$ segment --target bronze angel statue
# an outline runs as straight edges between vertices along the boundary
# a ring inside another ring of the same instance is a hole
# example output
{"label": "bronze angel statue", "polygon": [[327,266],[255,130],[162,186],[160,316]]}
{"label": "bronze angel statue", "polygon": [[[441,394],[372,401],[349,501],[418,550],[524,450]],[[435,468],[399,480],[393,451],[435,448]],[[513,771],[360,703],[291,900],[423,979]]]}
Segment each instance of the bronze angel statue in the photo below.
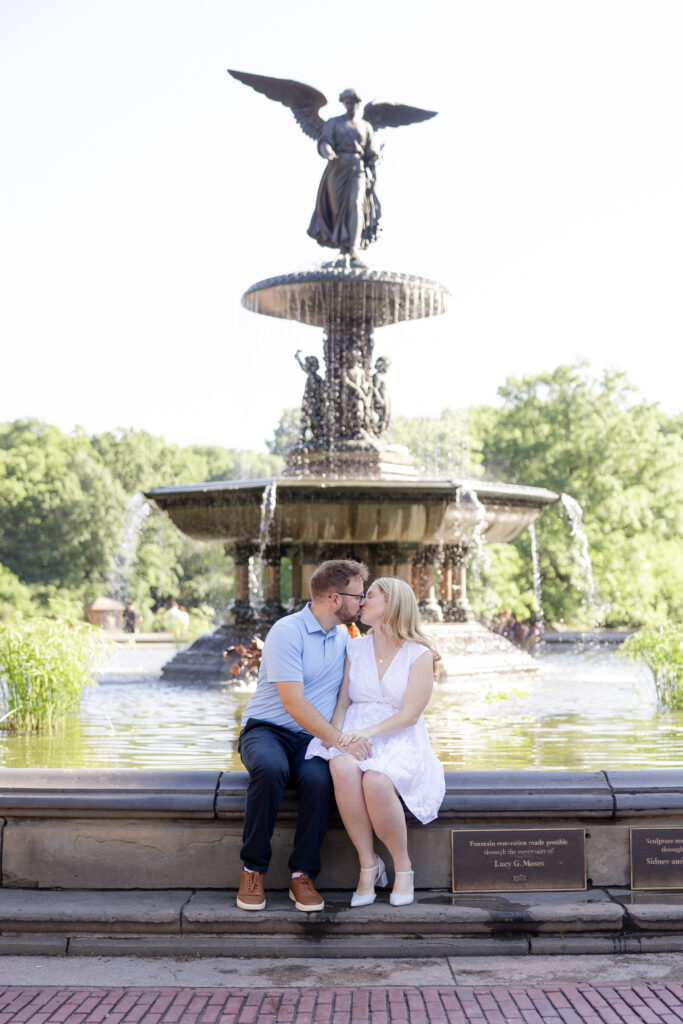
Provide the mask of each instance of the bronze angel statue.
{"label": "bronze angel statue", "polygon": [[322,93],[310,86],[294,81],[229,70],[233,77],[268,97],[289,107],[302,130],[317,142],[318,152],[328,162],[320,183],[315,209],[307,233],[322,246],[341,250],[343,262],[349,262],[351,266],[364,266],[358,254],[378,237],[381,214],[380,204],[375,192],[376,170],[379,154],[374,141],[374,132],[386,127],[397,127],[425,120],[435,116],[436,112],[383,100],[374,100],[366,104],[361,118],[358,111],[362,101],[354,89],[345,89],[339,97],[347,113],[325,120],[318,113],[329,102]]}

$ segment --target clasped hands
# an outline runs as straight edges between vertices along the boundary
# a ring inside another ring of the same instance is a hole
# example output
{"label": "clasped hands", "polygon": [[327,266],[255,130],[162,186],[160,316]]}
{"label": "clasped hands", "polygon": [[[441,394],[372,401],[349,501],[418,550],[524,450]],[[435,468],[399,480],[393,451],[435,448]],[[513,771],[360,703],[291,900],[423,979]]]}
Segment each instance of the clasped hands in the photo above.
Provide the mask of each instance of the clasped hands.
{"label": "clasped hands", "polygon": [[336,742],[335,746],[343,752],[352,754],[357,760],[363,760],[372,756],[372,745],[369,737],[363,733],[354,731],[350,732],[343,732]]}

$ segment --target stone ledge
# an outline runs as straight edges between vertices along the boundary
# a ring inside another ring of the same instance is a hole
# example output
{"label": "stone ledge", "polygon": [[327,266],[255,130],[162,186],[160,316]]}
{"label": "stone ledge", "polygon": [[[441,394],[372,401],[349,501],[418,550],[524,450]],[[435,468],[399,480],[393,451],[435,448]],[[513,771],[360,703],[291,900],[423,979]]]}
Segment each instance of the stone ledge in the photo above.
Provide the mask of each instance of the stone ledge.
{"label": "stone ledge", "polygon": [[510,818],[525,816],[541,817],[546,815],[558,817],[568,813],[589,817],[612,817],[614,808],[612,793],[603,772],[563,772],[524,770],[511,770],[446,772],[447,789],[439,815],[440,819],[477,816],[484,817],[492,816]]}
{"label": "stone ledge", "polygon": [[525,937],[437,937],[414,935],[372,935],[316,939],[287,936],[258,936],[244,934],[211,936],[195,935],[126,937],[84,936],[68,940],[67,954],[75,956],[147,956],[272,958],[349,958],[355,960],[366,958],[424,958],[476,956],[523,956],[529,954],[529,943]]}
{"label": "stone ledge", "polygon": [[[223,772],[207,769],[149,770],[49,769],[0,769],[0,814],[9,817],[84,817],[89,816],[157,818],[242,818],[247,780],[246,772]],[[683,811],[683,769],[661,769],[578,772],[521,770],[465,771],[446,771],[446,793],[439,817],[441,821],[462,818],[560,817],[569,814],[587,818],[619,818],[642,815],[674,815]],[[282,805],[281,819],[289,819],[296,813],[296,794],[287,792]]]}
{"label": "stone ledge", "polygon": [[546,931],[619,931],[626,917],[624,908],[599,889],[586,892],[481,894],[453,895],[438,891],[418,891],[414,904],[399,908],[391,907],[384,891],[370,907],[350,908],[348,891],[325,891],[326,910],[308,915],[296,910],[285,892],[268,893],[268,907],[262,912],[245,912],[235,906],[235,891],[215,892],[182,890],[129,891],[0,890],[0,933],[5,934],[32,933],[78,935],[89,932],[101,936],[159,934],[237,935],[295,937],[314,939],[372,935],[468,936],[472,934],[535,933]]}
{"label": "stone ledge", "polygon": [[182,908],[192,895],[192,891],[134,891],[128,890],[106,891],[81,891],[0,889],[0,933],[13,932],[62,933],[90,931],[111,933],[150,932],[168,933],[179,932]]}
{"label": "stone ledge", "polygon": [[683,809],[683,769],[664,768],[643,770],[609,770],[605,773],[609,784],[614,793],[616,817],[662,813],[679,814]]}
{"label": "stone ledge", "polygon": [[531,955],[568,955],[653,953],[660,952],[683,952],[683,933],[662,935],[650,935],[626,933],[615,935],[595,935],[587,934],[566,936],[562,935],[547,935],[531,936],[529,940]]}
{"label": "stone ledge", "polygon": [[286,893],[268,893],[268,905],[263,912],[245,912],[235,906],[234,893],[196,892],[182,910],[183,932],[234,933],[244,931],[247,923],[252,934],[300,934],[315,937],[326,935],[402,934],[408,931],[430,936],[443,935],[495,934],[499,932],[576,931],[587,929],[594,931],[618,931],[622,926],[625,916],[624,910],[603,891],[548,893],[452,894],[429,890],[417,892],[414,904],[399,908],[390,907],[387,893],[378,893],[376,902],[366,907],[354,908],[349,907],[349,892],[325,892],[325,911],[306,915],[294,909]]}
{"label": "stone ledge", "polygon": [[[648,952],[683,950],[683,896],[662,894],[635,894],[627,890],[595,889],[584,892],[478,894],[454,894],[431,890],[419,891],[414,905],[391,908],[383,891],[369,908],[349,908],[349,892],[325,891],[327,907],[322,913],[306,915],[296,911],[284,893],[269,894],[267,910],[251,914],[234,907],[235,892],[147,891],[0,891],[0,955],[128,955],[205,956],[410,957]],[[644,931],[636,931],[630,898],[635,898]]]}
{"label": "stone ledge", "polygon": [[[530,816],[539,817],[547,816],[558,817],[569,813],[589,817],[612,817],[614,813],[614,797],[603,772],[501,771],[446,771],[446,793],[439,814],[439,820],[479,817],[513,818]],[[243,814],[247,777],[246,772],[225,772],[221,775],[216,802],[216,811],[219,819]],[[281,809],[281,818],[293,817],[296,810],[296,794],[286,793]],[[683,770],[679,781],[683,788]]]}
{"label": "stone ledge", "polygon": [[30,933],[32,934],[0,934],[0,956],[14,955],[19,956],[64,956],[68,950],[68,938],[63,935]]}
{"label": "stone ledge", "polygon": [[635,929],[642,931],[653,931],[660,932],[677,931],[683,933],[683,892],[651,891],[640,891],[634,892],[614,889],[609,891],[611,897],[624,907],[627,919]]}
{"label": "stone ledge", "polygon": [[184,769],[180,770],[92,769],[5,769],[0,769],[0,814],[7,816],[63,816],[158,817],[214,818],[215,814],[215,797],[220,775],[220,771]]}

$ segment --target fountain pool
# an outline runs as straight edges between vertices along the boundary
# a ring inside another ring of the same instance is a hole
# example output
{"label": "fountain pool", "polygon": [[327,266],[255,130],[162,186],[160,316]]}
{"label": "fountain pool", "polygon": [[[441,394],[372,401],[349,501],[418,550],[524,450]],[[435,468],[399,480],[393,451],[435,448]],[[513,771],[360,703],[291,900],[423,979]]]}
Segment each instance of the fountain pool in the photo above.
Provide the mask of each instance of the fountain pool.
{"label": "fountain pool", "polygon": [[[534,675],[453,677],[439,684],[426,715],[432,741],[446,769],[546,769],[587,771],[599,769],[665,767],[680,765],[683,713],[655,711],[654,692],[647,671],[622,660],[613,650],[543,651],[536,655],[540,671]],[[74,719],[61,734],[32,736],[0,734],[0,768],[200,768],[243,770],[236,748],[240,717],[251,691],[218,684],[186,684],[159,678],[164,663],[176,652],[172,649],[117,649],[99,672],[99,685],[83,692],[80,719]]]}

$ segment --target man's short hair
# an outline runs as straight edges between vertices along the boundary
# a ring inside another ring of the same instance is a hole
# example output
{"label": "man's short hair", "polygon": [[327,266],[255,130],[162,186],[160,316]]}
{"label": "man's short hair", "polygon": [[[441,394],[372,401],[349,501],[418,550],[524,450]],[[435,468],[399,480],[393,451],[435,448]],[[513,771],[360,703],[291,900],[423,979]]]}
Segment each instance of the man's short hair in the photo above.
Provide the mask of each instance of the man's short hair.
{"label": "man's short hair", "polygon": [[315,600],[333,593],[347,590],[350,580],[355,577],[360,577],[364,582],[368,577],[368,568],[364,563],[352,560],[329,560],[322,563],[312,574],[310,578],[310,585],[311,597]]}

